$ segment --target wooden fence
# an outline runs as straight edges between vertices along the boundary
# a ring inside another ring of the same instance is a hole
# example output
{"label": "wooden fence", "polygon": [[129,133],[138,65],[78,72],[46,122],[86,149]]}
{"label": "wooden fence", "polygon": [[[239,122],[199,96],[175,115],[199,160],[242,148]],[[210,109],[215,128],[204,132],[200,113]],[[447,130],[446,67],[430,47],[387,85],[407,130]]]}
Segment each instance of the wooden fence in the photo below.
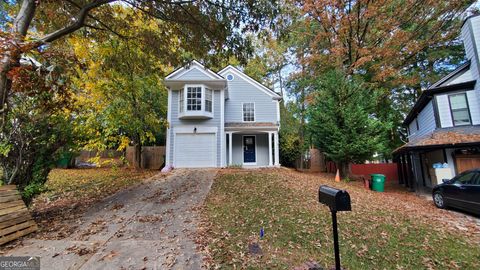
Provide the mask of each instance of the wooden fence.
{"label": "wooden fence", "polygon": [[[325,156],[319,149],[313,148],[308,149],[308,153],[304,158],[300,158],[296,160],[296,164],[295,165],[297,170],[305,172],[325,172],[326,170]],[[300,166],[302,161],[304,166]]]}
{"label": "wooden fence", "polygon": [[386,181],[389,182],[397,182],[398,180],[398,168],[396,163],[372,163],[368,164],[351,164],[351,170],[352,174],[357,175],[364,175],[369,176],[372,174],[384,174],[386,177]]}
{"label": "wooden fence", "polygon": [[0,187],[0,245],[1,245],[33,232],[37,230],[38,228],[36,224],[32,218],[15,185],[5,185]]}
{"label": "wooden fence", "polygon": [[[141,156],[142,163],[142,168],[147,169],[152,169],[156,170],[161,169],[164,162],[165,150],[165,146],[142,146],[142,158]],[[126,158],[130,165],[134,165],[134,157],[135,147],[129,146],[126,150]]]}

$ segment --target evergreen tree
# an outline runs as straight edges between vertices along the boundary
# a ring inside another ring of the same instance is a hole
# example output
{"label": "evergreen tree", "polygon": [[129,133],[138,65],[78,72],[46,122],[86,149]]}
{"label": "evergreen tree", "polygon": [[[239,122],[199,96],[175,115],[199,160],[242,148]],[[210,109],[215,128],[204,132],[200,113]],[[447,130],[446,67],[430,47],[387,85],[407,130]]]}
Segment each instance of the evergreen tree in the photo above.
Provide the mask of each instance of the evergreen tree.
{"label": "evergreen tree", "polygon": [[313,144],[324,152],[328,158],[336,162],[342,177],[348,176],[348,163],[353,162],[361,162],[371,158],[376,152],[381,152],[384,145],[383,137],[388,125],[378,119],[374,111],[377,103],[376,92],[369,88],[357,77],[348,76],[344,73],[336,70],[326,72],[326,74],[314,82],[315,88],[313,95],[313,102],[308,109],[308,126]]}

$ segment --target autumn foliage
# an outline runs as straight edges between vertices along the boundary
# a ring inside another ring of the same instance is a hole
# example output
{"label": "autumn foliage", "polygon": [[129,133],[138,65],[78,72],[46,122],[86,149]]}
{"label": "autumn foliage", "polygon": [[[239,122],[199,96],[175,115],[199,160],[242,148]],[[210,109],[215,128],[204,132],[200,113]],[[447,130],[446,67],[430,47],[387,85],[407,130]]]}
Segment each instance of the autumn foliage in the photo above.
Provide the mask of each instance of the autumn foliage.
{"label": "autumn foliage", "polygon": [[404,69],[415,62],[417,54],[431,47],[450,42],[458,36],[459,24],[458,16],[474,1],[436,1],[432,0],[422,1],[398,1],[386,0],[378,1],[360,0],[356,1],[328,0],[307,0],[302,2],[302,9],[305,16],[305,27],[313,30],[307,36],[311,48],[305,60],[311,69],[321,71],[333,66],[344,68],[350,73],[364,74],[373,82],[394,85],[400,83],[409,84],[420,83],[420,76],[409,78],[410,82],[406,82],[404,76]]}

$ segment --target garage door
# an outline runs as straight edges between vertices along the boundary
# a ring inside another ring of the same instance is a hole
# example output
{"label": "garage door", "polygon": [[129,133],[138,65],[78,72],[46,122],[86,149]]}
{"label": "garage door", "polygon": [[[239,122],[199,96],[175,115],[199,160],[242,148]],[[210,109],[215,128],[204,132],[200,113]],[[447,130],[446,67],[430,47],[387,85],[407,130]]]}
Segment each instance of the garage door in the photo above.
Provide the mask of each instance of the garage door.
{"label": "garage door", "polygon": [[457,155],[456,158],[457,173],[461,173],[467,170],[473,169],[480,168],[480,155]]}
{"label": "garage door", "polygon": [[175,154],[174,152],[175,166],[178,167],[216,167],[216,152],[215,133],[187,134],[177,133],[175,137]]}

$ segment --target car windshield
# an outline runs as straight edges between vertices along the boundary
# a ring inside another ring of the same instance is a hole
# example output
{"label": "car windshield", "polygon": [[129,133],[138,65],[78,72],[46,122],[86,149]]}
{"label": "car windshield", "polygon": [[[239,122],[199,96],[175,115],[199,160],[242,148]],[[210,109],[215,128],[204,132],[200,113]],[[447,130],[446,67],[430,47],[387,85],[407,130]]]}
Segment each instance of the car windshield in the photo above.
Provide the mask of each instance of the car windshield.
{"label": "car windshield", "polygon": [[473,184],[473,182],[475,179],[477,175],[477,173],[475,172],[468,172],[463,174],[462,174],[457,177],[454,182],[456,184]]}

